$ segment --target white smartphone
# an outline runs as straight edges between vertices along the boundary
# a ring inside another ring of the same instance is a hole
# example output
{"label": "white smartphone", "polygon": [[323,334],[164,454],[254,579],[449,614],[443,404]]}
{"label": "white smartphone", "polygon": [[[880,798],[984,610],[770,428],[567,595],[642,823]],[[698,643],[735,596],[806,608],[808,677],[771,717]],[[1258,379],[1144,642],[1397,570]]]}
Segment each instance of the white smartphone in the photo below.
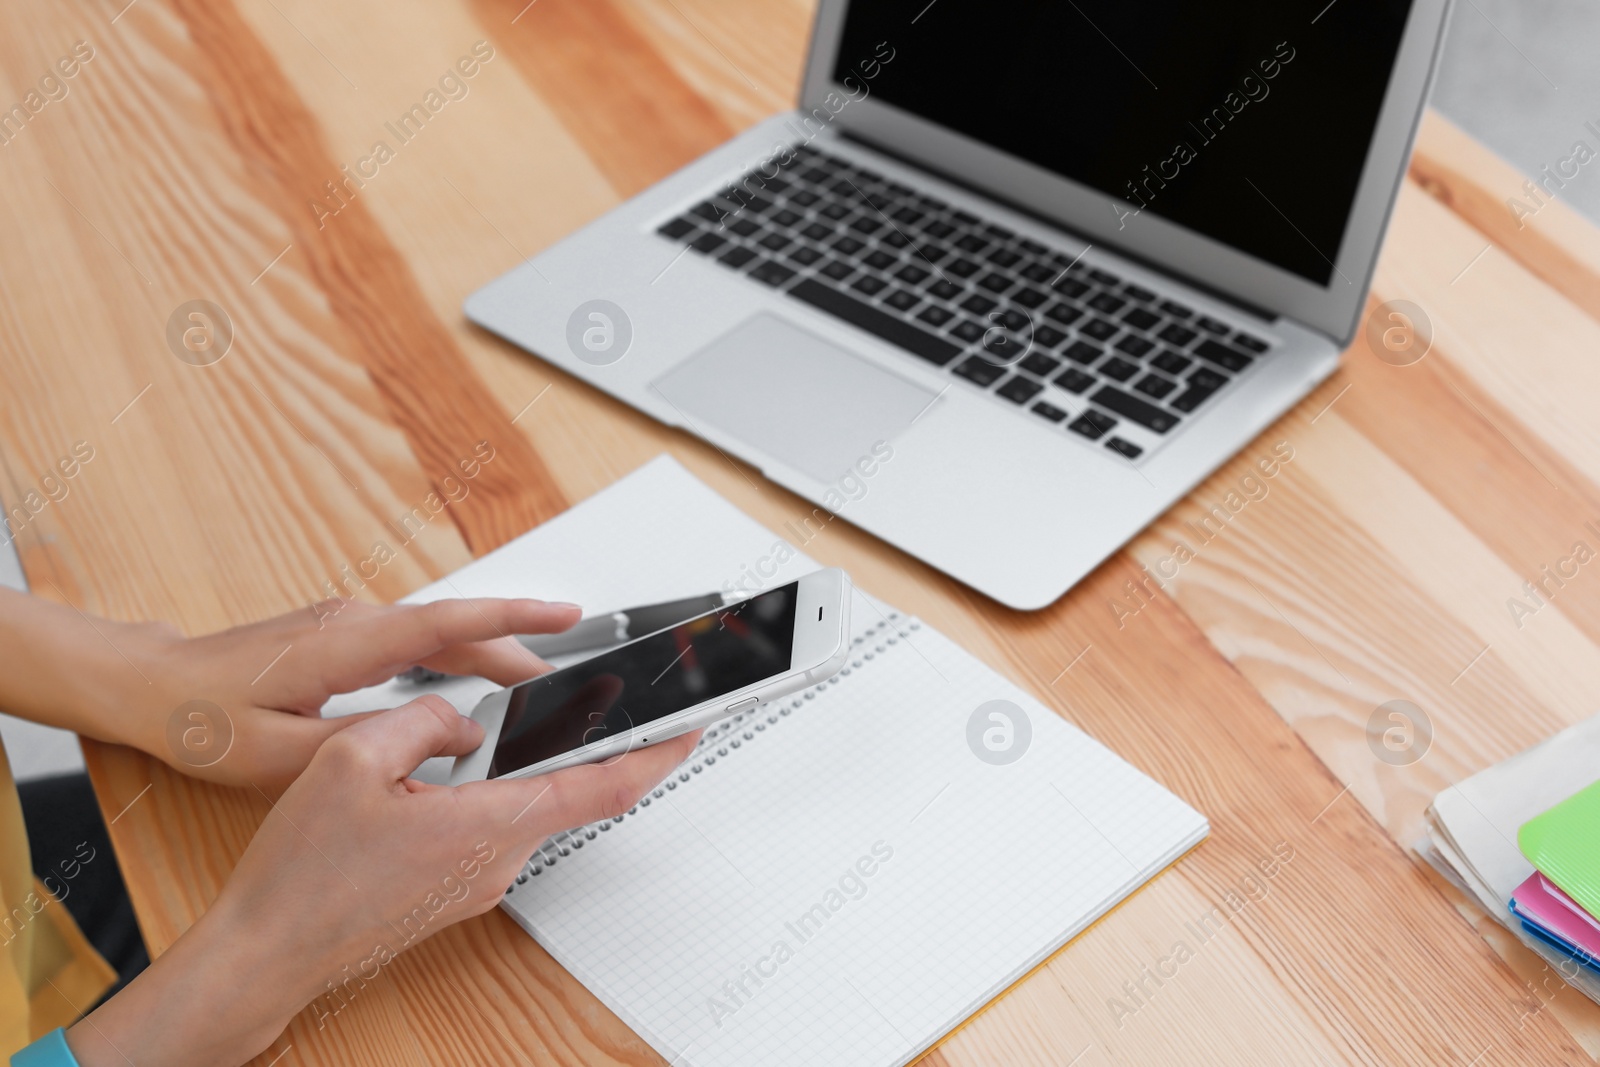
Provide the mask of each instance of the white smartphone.
{"label": "white smartphone", "polygon": [[451,784],[494,778],[528,777],[576,764],[602,761],[637,747],[657,743],[829,678],[846,662],[849,646],[850,579],[836,567],[806,575],[799,580],[708,612],[482,699],[471,715],[485,730],[485,743],[453,764]]}

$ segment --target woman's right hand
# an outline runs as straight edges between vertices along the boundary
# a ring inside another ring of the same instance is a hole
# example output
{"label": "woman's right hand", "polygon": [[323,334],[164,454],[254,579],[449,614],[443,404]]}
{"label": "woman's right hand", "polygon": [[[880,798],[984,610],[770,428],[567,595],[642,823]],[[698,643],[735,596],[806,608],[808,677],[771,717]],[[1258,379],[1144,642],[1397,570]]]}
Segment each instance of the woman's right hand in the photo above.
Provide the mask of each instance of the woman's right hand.
{"label": "woman's right hand", "polygon": [[325,993],[317,1017],[325,1024],[363,983],[382,981],[383,967],[406,947],[457,921],[492,909],[533,851],[552,833],[624,813],[692,753],[698,732],[634,751],[604,764],[569,768],[536,778],[488,781],[454,787],[423,784],[408,777],[425,758],[464,755],[482,742],[482,729],[437,697],[426,697],[352,725],[323,742],[307,769],[268,814],[213,907],[139,978],[70,1031],[68,1041],[83,1067],[148,1062],[174,1066],[239,1064],[267,1048],[299,1009]]}

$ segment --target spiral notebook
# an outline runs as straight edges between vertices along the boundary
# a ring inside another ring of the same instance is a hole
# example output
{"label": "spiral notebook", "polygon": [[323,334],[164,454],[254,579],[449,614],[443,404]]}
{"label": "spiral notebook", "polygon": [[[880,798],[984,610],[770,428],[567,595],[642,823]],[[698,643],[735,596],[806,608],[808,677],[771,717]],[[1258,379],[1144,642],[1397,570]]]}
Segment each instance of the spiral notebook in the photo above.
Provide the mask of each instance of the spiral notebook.
{"label": "spiral notebook", "polygon": [[[853,599],[853,655],[834,680],[716,726],[676,775],[625,816],[554,838],[530,861],[501,904],[553,956],[675,1067],[749,1064],[884,1067],[908,1063],[1199,841],[1209,832],[1202,816],[935,630],[859,592]],[[658,458],[571,510],[407,599],[524,594],[576,601],[595,611],[741,585],[748,591],[784,583],[817,566],[791,544],[757,524],[668,457]],[[394,682],[352,697],[351,707],[415,697],[417,688]],[[482,694],[464,679],[443,693],[465,712]],[[1004,700],[1001,721],[979,709]]]}

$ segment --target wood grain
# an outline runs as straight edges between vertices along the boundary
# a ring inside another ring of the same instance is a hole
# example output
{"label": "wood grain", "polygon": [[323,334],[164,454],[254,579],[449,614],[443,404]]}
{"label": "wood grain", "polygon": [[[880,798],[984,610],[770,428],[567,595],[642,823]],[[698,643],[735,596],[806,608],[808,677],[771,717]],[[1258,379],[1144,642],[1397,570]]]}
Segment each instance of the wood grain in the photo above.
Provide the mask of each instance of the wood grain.
{"label": "wood grain", "polygon": [[[18,541],[35,591],[118,617],[167,617],[196,632],[304,605],[488,439],[497,458],[361,595],[385,601],[440,576],[665,450],[771,528],[811,509],[741,464],[468,327],[460,303],[478,285],[794,98],[812,8],[799,0],[475,0],[395,8],[365,0],[335,7],[310,0],[145,0],[90,9],[11,6],[0,48],[0,90],[19,95],[76,39],[93,40],[97,56],[0,156],[8,196],[0,206],[0,498],[12,501],[76,439],[98,448],[70,495],[31,522]],[[1408,850],[1432,792],[1583,715],[1600,681],[1600,579],[1584,570],[1519,627],[1505,603],[1600,520],[1600,440],[1592,431],[1600,235],[1557,203],[1510,231],[1503,201],[1522,180],[1436,117],[1428,119],[1378,272],[1373,301],[1412,300],[1434,325],[1435,348],[1409,368],[1380,363],[1359,338],[1339,374],[1058,604],[1029,616],[1009,612],[845,523],[831,523],[804,550],[937,626],[1209,814],[1210,840],[924,1056],[924,1064],[1190,1062],[1577,1063],[1600,1051],[1600,1014],[1425,872]],[[445,930],[402,957],[333,1020],[303,1012],[258,1063],[654,1064],[659,1058],[499,912]],[[160,952],[204,910],[269,807],[260,796],[197,784],[137,754],[88,744],[91,772],[148,941]],[[309,206],[478,40],[495,58],[331,218]],[[162,338],[172,308],[197,296],[221,303],[235,323],[235,350],[207,368],[180,364]],[[1280,440],[1294,457],[1172,577],[1147,577]],[[1369,745],[1369,716],[1396,697],[1421,705],[1435,728],[1428,754],[1404,768],[1379,761]],[[1137,998],[1126,990],[1201,916],[1239,894],[1249,878],[1262,888],[1175,976]],[[1294,852],[1269,878],[1260,866],[1278,845]]]}

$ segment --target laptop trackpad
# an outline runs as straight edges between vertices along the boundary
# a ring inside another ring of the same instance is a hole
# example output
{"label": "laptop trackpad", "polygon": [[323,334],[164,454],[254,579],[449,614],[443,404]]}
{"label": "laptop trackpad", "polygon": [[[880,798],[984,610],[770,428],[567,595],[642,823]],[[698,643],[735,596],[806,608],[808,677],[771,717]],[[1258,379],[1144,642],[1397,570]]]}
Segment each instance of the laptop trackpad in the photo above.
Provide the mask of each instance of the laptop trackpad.
{"label": "laptop trackpad", "polygon": [[742,323],[654,381],[651,385],[685,416],[691,430],[701,423],[713,425],[819,481],[832,484],[870,453],[875,442],[892,440],[925,410],[938,394],[895,375],[812,333],[769,313],[761,313]]}

